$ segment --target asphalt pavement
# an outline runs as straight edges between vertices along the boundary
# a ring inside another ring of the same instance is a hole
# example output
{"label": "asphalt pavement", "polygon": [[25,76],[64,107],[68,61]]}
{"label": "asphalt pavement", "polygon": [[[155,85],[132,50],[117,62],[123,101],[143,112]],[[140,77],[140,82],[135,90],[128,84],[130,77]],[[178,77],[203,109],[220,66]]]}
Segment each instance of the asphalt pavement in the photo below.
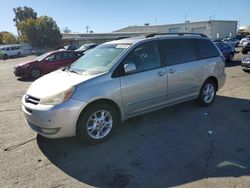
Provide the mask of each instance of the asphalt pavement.
{"label": "asphalt pavement", "polygon": [[184,103],[133,118],[126,121],[117,129],[112,139],[99,145],[88,145],[74,138],[52,140],[38,136],[26,125],[21,107],[21,98],[33,80],[15,78],[13,71],[14,64],[36,58],[32,56],[5,60],[0,60],[0,159],[1,163],[0,170],[0,187],[120,187],[214,187],[250,187],[250,80],[250,73],[243,72],[240,66],[240,59],[244,56],[239,52],[232,63],[227,63],[226,70],[227,78],[225,86],[219,92],[213,105],[209,107],[201,107],[194,101]]}

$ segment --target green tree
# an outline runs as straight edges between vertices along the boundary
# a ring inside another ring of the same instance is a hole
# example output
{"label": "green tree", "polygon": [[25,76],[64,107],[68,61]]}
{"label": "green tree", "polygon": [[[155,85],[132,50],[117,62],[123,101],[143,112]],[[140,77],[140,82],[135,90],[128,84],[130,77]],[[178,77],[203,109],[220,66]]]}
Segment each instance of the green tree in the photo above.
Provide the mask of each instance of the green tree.
{"label": "green tree", "polygon": [[37,17],[37,13],[31,8],[27,7],[19,7],[15,9],[14,8],[15,18],[12,20],[15,22],[19,35],[20,41],[30,43],[32,46],[37,47],[44,48],[55,47],[61,44],[61,41],[62,37],[59,29],[56,23],[51,17],[47,16],[45,16]]}
{"label": "green tree", "polygon": [[[15,14],[15,18],[12,20],[15,22],[15,26],[19,25],[17,24],[19,23],[26,20],[26,19],[31,18],[33,19],[37,19],[37,14],[32,8],[25,6],[23,7],[18,7],[13,9],[13,10]],[[20,37],[20,32],[17,27],[18,36],[19,35]]]}
{"label": "green tree", "polygon": [[62,29],[62,32],[65,33],[70,33],[72,31],[67,27],[66,27]]}
{"label": "green tree", "polygon": [[17,27],[21,34],[20,39],[22,42],[26,42],[31,44],[32,46],[39,47],[47,48],[48,47],[55,47],[59,45],[60,45],[62,36],[61,35],[60,31],[56,23],[51,17],[46,16],[42,16],[36,19],[29,18],[17,24]]}
{"label": "green tree", "polygon": [[0,44],[14,44],[18,42],[17,38],[12,33],[5,31],[1,32],[0,33]]}

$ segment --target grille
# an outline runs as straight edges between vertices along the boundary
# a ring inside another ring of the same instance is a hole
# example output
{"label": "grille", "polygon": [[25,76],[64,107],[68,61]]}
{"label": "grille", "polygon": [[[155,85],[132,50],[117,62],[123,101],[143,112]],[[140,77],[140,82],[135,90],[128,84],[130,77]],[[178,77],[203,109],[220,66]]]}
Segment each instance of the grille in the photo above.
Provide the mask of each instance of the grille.
{"label": "grille", "polygon": [[33,97],[29,95],[26,95],[25,97],[25,101],[26,103],[30,103],[36,105],[39,103],[40,99]]}

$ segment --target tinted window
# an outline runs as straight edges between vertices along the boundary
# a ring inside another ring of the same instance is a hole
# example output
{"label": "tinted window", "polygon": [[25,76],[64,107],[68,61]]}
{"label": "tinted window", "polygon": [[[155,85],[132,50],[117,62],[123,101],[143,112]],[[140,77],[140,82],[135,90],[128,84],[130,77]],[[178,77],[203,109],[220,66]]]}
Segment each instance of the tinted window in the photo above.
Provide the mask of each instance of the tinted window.
{"label": "tinted window", "polygon": [[216,57],[220,55],[218,51],[210,40],[195,40],[195,43],[199,51],[200,59],[204,59],[209,58]]}
{"label": "tinted window", "polygon": [[66,59],[75,58],[76,57],[75,53],[71,52],[64,52],[63,54],[63,58]]}
{"label": "tinted window", "polygon": [[57,53],[49,55],[47,58],[44,59],[51,62],[52,61],[59,60],[63,59],[62,53]]}
{"label": "tinted window", "polygon": [[174,65],[189,62],[194,61],[197,59],[196,54],[196,52],[192,43],[190,40],[182,39],[167,39],[169,40],[164,40],[160,43],[162,43],[162,48],[163,54],[165,58],[166,64],[170,66],[170,65]]}
{"label": "tinted window", "polygon": [[123,64],[134,63],[136,67],[136,72],[140,72],[152,69],[157,68],[161,66],[158,50],[156,43],[157,42],[151,42],[147,43],[140,45],[133,50],[125,59]]}

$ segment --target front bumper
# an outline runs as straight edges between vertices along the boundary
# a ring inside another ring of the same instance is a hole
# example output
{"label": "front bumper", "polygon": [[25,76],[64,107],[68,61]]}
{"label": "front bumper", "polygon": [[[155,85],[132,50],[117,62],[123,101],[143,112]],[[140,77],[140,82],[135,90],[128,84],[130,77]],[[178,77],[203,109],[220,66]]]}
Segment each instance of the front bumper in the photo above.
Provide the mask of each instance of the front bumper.
{"label": "front bumper", "polygon": [[242,68],[246,70],[250,70],[250,63],[242,62],[241,63]]}
{"label": "front bumper", "polygon": [[14,67],[14,73],[16,77],[28,77],[29,75],[29,74],[28,70],[24,69],[20,67]]}
{"label": "front bumper", "polygon": [[87,103],[80,101],[72,99],[58,105],[52,106],[54,105],[45,105],[37,104],[37,105],[25,102],[25,97],[23,97],[22,102],[22,110],[24,111],[25,119],[26,123],[36,132],[41,135],[48,138],[59,138],[75,136],[76,134],[76,126],[78,118],[80,114],[83,109],[87,104]]}

